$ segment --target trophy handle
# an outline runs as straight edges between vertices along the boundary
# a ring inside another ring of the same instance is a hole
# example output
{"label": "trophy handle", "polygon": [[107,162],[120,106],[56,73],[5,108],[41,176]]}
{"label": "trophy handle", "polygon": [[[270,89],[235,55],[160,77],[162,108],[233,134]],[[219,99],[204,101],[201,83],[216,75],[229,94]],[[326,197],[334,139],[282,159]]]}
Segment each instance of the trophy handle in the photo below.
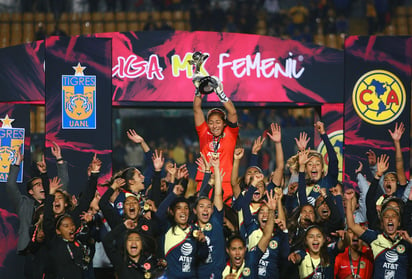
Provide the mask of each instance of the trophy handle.
{"label": "trophy handle", "polygon": [[193,53],[192,58],[192,59],[187,62],[191,65],[195,65],[194,73],[196,74],[200,73],[200,69],[205,60],[210,56],[207,54],[201,54],[203,53],[196,51],[198,52]]}

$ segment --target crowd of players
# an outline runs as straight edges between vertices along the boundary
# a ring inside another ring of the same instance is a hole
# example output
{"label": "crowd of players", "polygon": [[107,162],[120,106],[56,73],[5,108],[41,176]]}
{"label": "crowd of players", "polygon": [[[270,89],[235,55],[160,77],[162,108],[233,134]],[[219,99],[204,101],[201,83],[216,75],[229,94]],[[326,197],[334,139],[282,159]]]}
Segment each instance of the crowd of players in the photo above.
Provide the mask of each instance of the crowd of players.
{"label": "crowd of players", "polygon": [[[296,140],[282,138],[281,126],[273,122],[268,129],[267,138],[259,137],[254,141],[246,173],[239,173],[240,162],[245,156],[245,148],[236,145],[239,135],[235,106],[223,91],[223,86],[220,82],[215,91],[224,108],[211,109],[205,117],[201,108],[202,96],[196,88],[193,106],[196,130],[199,137],[200,151],[197,161],[198,171],[195,182],[189,180],[186,166],[166,161],[162,150],[152,150],[143,138],[133,129],[126,131],[129,140],[143,148],[146,160],[145,177],[136,167],[128,167],[112,175],[101,197],[97,189],[101,162],[95,154],[87,168],[88,179],[79,198],[75,199],[68,193],[69,185],[68,164],[62,156],[59,145],[54,143],[51,149],[57,165],[57,177],[49,176],[44,158],[36,163],[40,175],[27,181],[27,195],[21,195],[16,180],[23,157],[19,154],[10,169],[7,185],[7,193],[20,219],[18,253],[25,256],[25,278],[226,278],[408,278],[412,275],[409,264],[412,241],[412,196],[410,192],[412,185],[406,178],[401,151],[400,140],[405,130],[403,123],[397,123],[389,133],[394,143],[395,154],[388,154],[381,150],[379,157],[371,149],[366,155],[367,166],[360,162],[356,172],[357,185],[343,185],[338,180],[338,159],[321,121],[313,124],[327,148],[328,162],[326,166],[322,155],[308,147],[309,138],[303,131]],[[272,141],[275,147],[276,167],[267,178],[258,163],[259,152],[265,140]],[[284,159],[282,144],[296,144],[300,152],[290,158]],[[389,166],[389,156],[395,156],[396,166]],[[285,168],[289,169],[291,176],[284,178]]]}

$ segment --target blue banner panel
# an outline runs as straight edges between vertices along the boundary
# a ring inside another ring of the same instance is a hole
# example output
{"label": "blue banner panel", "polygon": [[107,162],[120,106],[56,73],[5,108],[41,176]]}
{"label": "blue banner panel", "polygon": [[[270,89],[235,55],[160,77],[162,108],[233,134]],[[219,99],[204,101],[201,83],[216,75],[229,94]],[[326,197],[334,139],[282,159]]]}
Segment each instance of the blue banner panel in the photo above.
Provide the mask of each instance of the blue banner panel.
{"label": "blue banner panel", "polygon": [[363,173],[371,177],[366,153],[371,150],[378,156],[385,154],[390,156],[388,171],[395,171],[395,147],[391,133],[403,123],[405,128],[400,140],[400,145],[402,153],[406,177],[409,178],[410,130],[410,118],[412,43],[412,37],[392,37],[375,36],[367,37],[351,36],[345,40],[345,108],[344,113],[345,117],[344,128],[345,142],[344,146],[345,168],[344,180],[356,186],[355,171],[359,166],[359,162],[363,164]]}
{"label": "blue banner panel", "polygon": [[[30,155],[30,105],[24,104],[0,103],[0,127],[1,155],[0,178],[7,180],[8,172],[10,164],[14,163],[16,154],[19,148],[24,155],[24,159],[18,179],[21,181],[17,184],[21,193],[26,195],[26,188],[25,184],[29,178],[33,175],[30,168],[31,164]],[[0,182],[0,278],[23,278],[23,257],[16,255],[19,220],[18,222],[17,210],[12,204],[5,188],[6,182]]]}
{"label": "blue banner panel", "polygon": [[55,167],[55,163],[49,147],[55,142],[61,147],[63,159],[69,162],[70,187],[69,191],[73,194],[79,194],[87,182],[87,169],[95,152],[102,163],[102,177],[109,176],[111,172],[111,135],[112,131],[111,116],[111,39],[107,38],[67,37],[51,37],[46,39],[46,62],[45,66],[46,72],[46,159],[49,163],[48,167]]}

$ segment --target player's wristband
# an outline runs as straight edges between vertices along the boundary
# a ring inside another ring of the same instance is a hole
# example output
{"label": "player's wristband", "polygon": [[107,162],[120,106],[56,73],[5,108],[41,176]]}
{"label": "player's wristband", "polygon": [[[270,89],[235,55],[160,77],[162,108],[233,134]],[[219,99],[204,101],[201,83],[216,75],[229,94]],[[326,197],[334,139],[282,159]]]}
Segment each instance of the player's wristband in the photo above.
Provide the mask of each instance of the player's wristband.
{"label": "player's wristband", "polygon": [[219,99],[222,103],[224,103],[229,101],[229,99],[225,94],[223,91],[216,90],[216,93]]}

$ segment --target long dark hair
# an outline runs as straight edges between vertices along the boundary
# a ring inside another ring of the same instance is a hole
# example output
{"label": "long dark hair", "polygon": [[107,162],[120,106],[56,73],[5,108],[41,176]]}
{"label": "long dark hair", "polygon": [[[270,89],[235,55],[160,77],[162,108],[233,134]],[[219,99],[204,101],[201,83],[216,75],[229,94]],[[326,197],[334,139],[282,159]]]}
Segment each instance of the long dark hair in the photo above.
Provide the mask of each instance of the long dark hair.
{"label": "long dark hair", "polygon": [[134,167],[128,167],[113,174],[111,178],[100,185],[103,186],[110,187],[114,182],[117,178],[122,178],[125,180],[125,184],[122,188],[128,191],[130,191],[130,187],[128,181],[132,179],[133,179],[134,174],[137,169]]}
{"label": "long dark hair", "polygon": [[324,239],[324,242],[320,249],[320,265],[324,267],[328,266],[330,264],[330,260],[329,255],[327,249],[327,237],[323,230],[320,226],[316,225],[311,225],[313,226],[308,227],[305,233],[305,246],[306,244],[306,238],[310,230],[311,231],[313,229],[318,229],[322,235]]}
{"label": "long dark hair", "polygon": [[140,238],[142,243],[142,248],[139,256],[141,257],[143,253],[145,245],[144,240],[141,233],[136,229],[129,229],[124,233],[123,246],[123,252],[124,262],[127,262],[129,258],[129,256],[127,250],[127,245],[126,245],[128,237],[132,234],[136,234],[139,235]]}
{"label": "long dark hair", "polygon": [[[169,215],[169,219],[171,224],[172,224],[172,230],[175,235],[175,229],[177,226],[177,224],[174,217],[175,211],[177,204],[182,202],[187,204],[189,208],[189,215],[190,213],[190,204],[188,200],[186,198],[182,197],[177,197],[170,206],[170,210],[173,211],[173,215]],[[189,221],[189,218],[188,219]]]}

